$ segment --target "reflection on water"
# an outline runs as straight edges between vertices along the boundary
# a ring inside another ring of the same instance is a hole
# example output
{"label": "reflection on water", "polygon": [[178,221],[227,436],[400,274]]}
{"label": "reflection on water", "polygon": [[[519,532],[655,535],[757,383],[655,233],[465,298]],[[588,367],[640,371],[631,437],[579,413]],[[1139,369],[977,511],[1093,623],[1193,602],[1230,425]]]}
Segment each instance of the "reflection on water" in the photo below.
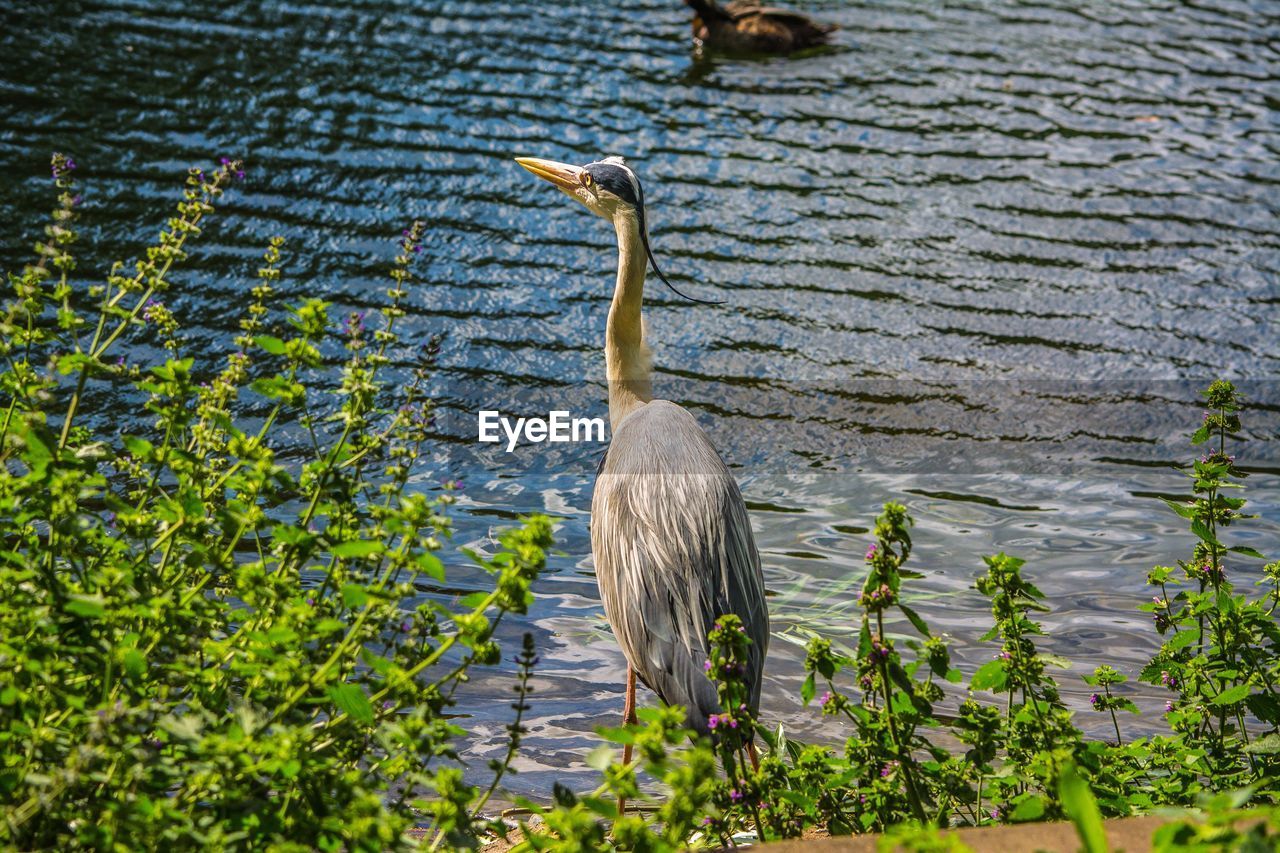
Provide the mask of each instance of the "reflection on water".
{"label": "reflection on water", "polygon": [[[549,511],[559,516],[559,545],[528,618],[502,624],[507,640],[534,631],[543,662],[518,793],[577,778],[593,727],[616,721],[624,664],[603,621],[591,567],[586,521],[597,448],[540,445],[508,454],[472,442],[478,405],[529,414],[562,400],[593,416],[605,411],[600,346],[614,263],[611,230],[515,167],[510,157],[524,153],[580,162],[625,153],[645,180],[655,252],[677,286],[724,305],[694,305],[653,289],[648,314],[660,392],[694,411],[742,480],[765,563],[776,634],[766,680],[766,717],[812,734],[816,719],[797,702],[800,626],[847,638],[868,526],[880,501],[902,499],[916,518],[917,605],[933,626],[956,637],[958,661],[972,669],[993,653],[973,642],[988,622],[985,604],[968,588],[985,552],[1017,552],[1052,602],[1049,647],[1078,661],[1064,693],[1082,709],[1086,692],[1074,676],[1105,660],[1130,673],[1155,646],[1139,603],[1146,569],[1187,552],[1192,539],[1153,496],[1179,492],[1198,385],[1218,374],[1248,380],[1250,494],[1260,515],[1240,540],[1275,553],[1280,526],[1280,347],[1275,329],[1280,259],[1277,80],[1280,9],[1260,3],[805,3],[806,9],[843,25],[837,49],[799,60],[693,60],[682,3],[565,3],[540,6],[501,2],[183,3],[113,2],[10,3],[0,14],[0,46],[10,58],[0,76],[0,261],[19,265],[49,198],[42,177],[50,150],[73,151],[87,183],[83,270],[104,270],[120,247],[137,247],[155,231],[186,164],[242,154],[251,174],[204,236],[176,308],[197,350],[227,339],[268,235],[287,236],[286,295],[327,294],[345,309],[377,304],[391,238],[414,216],[430,222],[430,257],[405,326],[411,339],[448,332],[437,389],[444,406],[437,456],[415,481],[426,490],[448,476],[466,480],[457,542],[479,546],[516,512]],[[475,767],[500,747],[511,671],[498,669],[469,685]],[[453,590],[477,581],[454,559]]]}

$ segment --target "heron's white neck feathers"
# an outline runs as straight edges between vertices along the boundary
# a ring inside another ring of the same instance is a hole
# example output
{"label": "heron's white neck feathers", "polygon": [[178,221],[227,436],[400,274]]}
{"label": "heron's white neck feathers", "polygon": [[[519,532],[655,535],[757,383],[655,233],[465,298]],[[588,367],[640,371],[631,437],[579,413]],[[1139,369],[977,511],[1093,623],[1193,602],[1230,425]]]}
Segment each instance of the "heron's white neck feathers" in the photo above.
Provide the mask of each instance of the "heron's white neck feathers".
{"label": "heron's white neck feathers", "polygon": [[617,281],[606,327],[606,373],[609,384],[609,404],[611,427],[615,430],[628,413],[651,400],[651,353],[645,341],[642,313],[643,290],[647,261],[639,230],[639,222],[634,210],[619,209],[614,217],[619,249],[619,259]]}

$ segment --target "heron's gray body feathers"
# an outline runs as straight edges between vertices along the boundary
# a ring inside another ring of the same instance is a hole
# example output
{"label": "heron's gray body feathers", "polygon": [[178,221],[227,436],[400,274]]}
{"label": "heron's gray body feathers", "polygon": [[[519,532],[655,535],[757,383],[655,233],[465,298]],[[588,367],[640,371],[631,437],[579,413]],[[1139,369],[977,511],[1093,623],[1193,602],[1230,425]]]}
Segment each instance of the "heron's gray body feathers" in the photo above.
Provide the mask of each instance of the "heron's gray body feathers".
{"label": "heron's gray body feathers", "polygon": [[656,399],[631,411],[618,425],[598,475],[592,502],[591,539],[602,602],[622,650],[640,678],[666,702],[687,707],[690,727],[706,732],[708,716],[720,710],[715,689],[703,670],[708,654],[707,635],[720,615],[735,614],[742,620],[751,641],[748,665],[753,709],[758,707],[769,628],[760,563],[745,506],[737,483],[693,417],[675,403]]}

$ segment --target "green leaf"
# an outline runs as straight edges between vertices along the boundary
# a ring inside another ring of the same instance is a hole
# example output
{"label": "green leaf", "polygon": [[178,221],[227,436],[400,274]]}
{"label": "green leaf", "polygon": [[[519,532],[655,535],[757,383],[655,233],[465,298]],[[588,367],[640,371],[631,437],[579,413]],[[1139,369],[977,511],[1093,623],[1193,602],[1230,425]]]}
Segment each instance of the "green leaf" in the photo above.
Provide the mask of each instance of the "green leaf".
{"label": "green leaf", "polygon": [[76,370],[82,370],[93,363],[91,359],[85,353],[79,353],[74,352],[67,353],[59,357],[56,362],[56,368],[60,374],[66,375]]}
{"label": "green leaf", "polygon": [[352,609],[360,608],[365,606],[370,598],[366,588],[357,584],[347,584],[342,587],[341,592],[344,604],[347,608]]}
{"label": "green leaf", "polygon": [[337,707],[353,719],[366,725],[374,723],[373,709],[363,689],[357,685],[349,684],[342,684],[330,688],[328,694]]}
{"label": "green leaf", "polygon": [[1015,801],[1016,805],[1009,815],[1009,820],[1015,823],[1033,821],[1042,817],[1045,811],[1045,804],[1043,798],[1035,794],[1027,794]]}
{"label": "green leaf", "polygon": [[260,348],[273,355],[283,355],[285,351],[285,343],[279,338],[267,335],[260,335],[255,338],[255,342]]}
{"label": "green leaf", "polygon": [[1197,520],[1193,520],[1190,526],[1191,531],[1203,541],[1208,544],[1220,549],[1224,548],[1217,540],[1210,529],[1201,521]]}
{"label": "green leaf", "polygon": [[64,608],[69,612],[87,618],[97,618],[105,615],[106,611],[104,598],[100,595],[71,595]]}
{"label": "green leaf", "polygon": [[282,545],[296,547],[310,544],[315,539],[315,535],[299,527],[292,525],[275,525],[272,530],[272,537],[275,542]]}
{"label": "green leaf", "polygon": [[857,657],[861,659],[865,659],[871,651],[871,634],[868,620],[863,619],[860,631],[857,652]]}
{"label": "green leaf", "polygon": [[970,689],[979,690],[999,690],[1006,685],[1007,677],[1004,660],[996,659],[985,664],[976,671],[970,682]]}
{"label": "green leaf", "polygon": [[913,609],[906,605],[899,603],[899,607],[907,617],[915,628],[925,637],[931,637],[932,635],[926,623]]}
{"label": "green leaf", "polygon": [[1109,849],[1098,804],[1087,784],[1073,765],[1067,765],[1058,778],[1058,793],[1065,812],[1074,823],[1085,853],[1108,853]]}
{"label": "green leaf", "polygon": [[1189,520],[1195,518],[1196,506],[1173,501],[1165,498],[1161,499],[1175,512],[1179,515]]}
{"label": "green leaf", "polygon": [[1227,705],[1236,703],[1241,701],[1248,697],[1251,692],[1251,686],[1248,684],[1241,684],[1227,689],[1211,700],[1211,704],[1216,705]]}
{"label": "green leaf", "polygon": [[1164,649],[1169,652],[1177,651],[1185,648],[1196,642],[1197,638],[1196,632],[1192,630],[1186,629],[1180,631],[1176,634],[1164,644]]}
{"label": "green leaf", "polygon": [[463,596],[459,601],[459,606],[470,609],[474,609],[478,607],[488,598],[488,594],[482,591],[476,591]]}
{"label": "green leaf", "polygon": [[1234,546],[1229,549],[1229,551],[1258,559],[1266,559],[1265,555],[1250,547],[1244,546]]}
{"label": "green leaf", "polygon": [[609,820],[617,819],[618,815],[616,803],[604,798],[587,795],[584,795],[581,799],[582,804],[595,813]]}
{"label": "green leaf", "polygon": [[135,678],[141,678],[147,671],[146,659],[144,654],[136,648],[127,650],[122,657],[123,662],[126,672],[131,676]]}
{"label": "green leaf", "polygon": [[382,542],[375,540],[353,540],[332,545],[329,552],[336,558],[360,558],[382,553],[386,550]]}
{"label": "green leaf", "polygon": [[[29,463],[49,460],[53,458],[53,454],[49,445],[44,442],[36,429],[30,429],[23,433],[24,440],[27,451],[25,457]],[[30,467],[37,467],[33,463]]]}
{"label": "green leaf", "polygon": [[612,764],[616,751],[613,747],[606,745],[602,745],[595,748],[589,752],[586,758],[586,764],[596,770],[602,773]]}
{"label": "green leaf", "polygon": [[414,558],[414,564],[424,573],[438,582],[445,582],[445,568],[443,562],[434,554],[429,552],[425,552],[418,555]]}
{"label": "green leaf", "polygon": [[294,642],[298,637],[298,633],[293,629],[286,625],[272,625],[266,632],[266,637],[271,644],[278,646],[286,646]]}
{"label": "green leaf", "polygon": [[298,401],[305,398],[305,389],[301,384],[291,382],[283,376],[279,375],[268,377],[263,377],[253,380],[249,386],[252,391],[269,399],[276,399],[288,402]]}
{"label": "green leaf", "polygon": [[1280,753],[1280,734],[1275,733],[1271,733],[1252,742],[1244,748],[1245,752],[1251,754],[1261,754],[1272,755]]}
{"label": "green leaf", "polygon": [[626,727],[601,727],[596,729],[597,734],[604,739],[616,744],[626,745],[635,743],[635,735]]}
{"label": "green leaf", "polygon": [[815,682],[815,677],[813,673],[809,673],[801,687],[801,697],[804,705],[808,705],[812,700],[815,694],[816,689]]}
{"label": "green leaf", "polygon": [[154,449],[153,443],[139,437],[130,435],[123,437],[122,441],[129,454],[140,459],[150,459]]}

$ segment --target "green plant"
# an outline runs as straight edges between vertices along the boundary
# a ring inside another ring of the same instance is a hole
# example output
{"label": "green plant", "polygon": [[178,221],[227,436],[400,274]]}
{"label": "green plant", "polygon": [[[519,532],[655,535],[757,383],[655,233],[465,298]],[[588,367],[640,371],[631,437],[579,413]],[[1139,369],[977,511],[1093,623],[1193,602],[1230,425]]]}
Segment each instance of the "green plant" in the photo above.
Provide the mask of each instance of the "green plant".
{"label": "green plant", "polygon": [[1192,444],[1212,443],[1211,450],[1190,465],[1191,500],[1165,502],[1186,521],[1198,540],[1189,559],[1178,562],[1178,567],[1156,566],[1147,579],[1161,593],[1142,609],[1152,613],[1156,629],[1166,640],[1141,675],[1143,680],[1171,691],[1165,713],[1175,734],[1171,751],[1195,767],[1179,801],[1190,805],[1199,790],[1221,791],[1261,784],[1270,797],[1279,796],[1280,767],[1271,751],[1252,749],[1248,714],[1256,719],[1264,732],[1276,733],[1280,724],[1280,627],[1275,619],[1277,564],[1266,565],[1260,584],[1272,588],[1257,600],[1235,590],[1233,559],[1265,559],[1261,553],[1245,545],[1227,546],[1221,541],[1226,528],[1244,518],[1245,498],[1229,494],[1240,491],[1245,474],[1227,452],[1227,440],[1240,431],[1240,397],[1231,383],[1220,379],[1203,392],[1208,404],[1203,423],[1192,436]]}
{"label": "green plant", "polygon": [[1218,794],[1204,798],[1199,807],[1157,829],[1152,840],[1152,853],[1258,853],[1268,853],[1280,847],[1280,809],[1274,806],[1249,809],[1242,808],[1249,798],[1249,792],[1245,790]]}
{"label": "green plant", "polygon": [[[178,316],[162,303],[180,263],[242,167],[226,159],[211,173],[192,168],[175,215],[130,273],[117,263],[103,285],[76,282],[74,161],[58,154],[52,159],[59,200],[34,264],[7,279],[13,295],[0,315],[2,421],[0,431],[0,667],[0,847],[382,849],[407,845],[405,830],[429,816],[440,843],[470,843],[477,791],[464,783],[453,745],[461,730],[444,715],[469,667],[498,661],[493,629],[506,612],[524,612],[551,533],[548,519],[535,517],[502,535],[495,554],[471,556],[489,577],[451,606],[419,599],[414,583],[441,583],[452,483],[428,495],[407,487],[427,436],[431,410],[420,385],[432,364],[427,350],[410,376],[394,375],[391,356],[410,357],[395,330],[425,231],[421,222],[404,231],[382,310],[335,325],[328,302],[311,297],[288,309],[286,326],[277,332],[268,320],[286,245],[271,239],[235,346],[222,363],[184,352]],[[134,434],[117,434],[108,405],[134,393],[152,422]],[[140,363],[144,337],[163,346],[163,363]],[[282,433],[287,423],[302,424],[309,439],[302,452]],[[525,650],[519,682],[525,689],[534,658]],[[324,356],[345,351],[338,377]]]}
{"label": "green plant", "polygon": [[[658,748],[674,742],[666,710],[660,728],[609,731],[616,740],[645,738],[655,751],[644,760],[667,785],[668,802],[705,803],[704,834],[643,834],[639,817],[627,816],[610,842],[600,822],[611,817],[603,792],[637,794],[631,770],[612,765],[608,749],[594,757],[607,779],[594,798],[574,804],[577,831],[558,823],[557,834],[534,834],[541,849],[574,849],[582,827],[592,827],[591,843],[647,850],[675,850],[691,839],[726,844],[743,831],[763,837],[795,837],[814,827],[837,833],[884,831],[882,846],[912,850],[959,849],[960,842],[938,828],[1070,817],[1087,850],[1106,850],[1101,820],[1194,801],[1196,792],[1252,784],[1234,803],[1275,801],[1274,759],[1280,744],[1268,703],[1278,658],[1274,622],[1265,623],[1278,602],[1276,563],[1265,566],[1261,583],[1269,588],[1260,601],[1228,600],[1225,575],[1186,567],[1204,587],[1152,607],[1158,630],[1182,632],[1189,638],[1164,647],[1153,666],[1172,660],[1184,667],[1162,681],[1176,692],[1193,664],[1201,670],[1201,687],[1233,711],[1257,708],[1251,736],[1242,713],[1199,716],[1197,728],[1170,712],[1175,734],[1126,741],[1116,711],[1139,712],[1123,689],[1129,678],[1105,663],[1084,679],[1097,690],[1089,701],[1094,711],[1109,714],[1115,741],[1086,740],[1050,671],[1070,664],[1036,647],[1044,631],[1034,615],[1050,610],[1040,590],[1024,574],[1024,560],[1002,553],[984,558],[986,569],[974,586],[991,600],[993,625],[982,640],[999,640],[999,653],[974,673],[953,720],[944,724],[932,708],[961,674],[951,667],[948,646],[903,599],[903,584],[918,575],[904,567],[912,549],[906,508],[890,502],[877,520],[861,595],[857,653],[838,653],[829,640],[814,636],[808,642],[802,698],[811,702],[822,684],[821,714],[845,719],[854,728],[842,751],[790,741],[781,729],[771,732],[746,715],[734,677],[745,649],[731,619],[711,632],[715,651],[708,667],[732,725],[711,743],[695,744],[674,757]],[[1243,500],[1221,498],[1230,464],[1211,458],[1196,464],[1199,513],[1206,518],[1218,506],[1218,524],[1238,519]],[[1236,400],[1217,382],[1209,398],[1220,407],[1208,423],[1237,429]],[[672,769],[692,755],[704,769],[717,751],[727,778],[709,784],[704,775],[682,776]],[[769,745],[758,771],[748,768],[741,752],[745,733],[754,732]],[[1230,550],[1202,539],[1196,558],[1231,553],[1259,556],[1248,548]],[[946,730],[965,747],[955,755],[937,746],[939,732]],[[856,692],[841,689],[845,673],[855,680]],[[909,626],[916,634],[903,640],[891,632]],[[1213,748],[1220,750],[1219,764],[1205,760]],[[1226,766],[1233,772],[1216,778],[1212,769]],[[559,819],[554,808],[546,813],[550,825]]]}

